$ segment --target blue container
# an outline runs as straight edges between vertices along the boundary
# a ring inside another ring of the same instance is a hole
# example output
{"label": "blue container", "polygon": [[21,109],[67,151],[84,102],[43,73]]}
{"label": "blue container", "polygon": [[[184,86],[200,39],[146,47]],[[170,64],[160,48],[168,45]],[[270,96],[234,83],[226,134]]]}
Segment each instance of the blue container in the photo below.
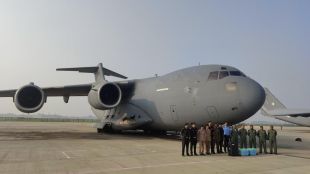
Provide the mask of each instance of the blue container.
{"label": "blue container", "polygon": [[243,148],[239,150],[241,156],[249,156],[250,155],[250,151],[247,149],[243,149]]}
{"label": "blue container", "polygon": [[254,148],[253,148],[249,149],[250,154],[249,152],[250,156],[256,156],[257,152],[258,151]]}

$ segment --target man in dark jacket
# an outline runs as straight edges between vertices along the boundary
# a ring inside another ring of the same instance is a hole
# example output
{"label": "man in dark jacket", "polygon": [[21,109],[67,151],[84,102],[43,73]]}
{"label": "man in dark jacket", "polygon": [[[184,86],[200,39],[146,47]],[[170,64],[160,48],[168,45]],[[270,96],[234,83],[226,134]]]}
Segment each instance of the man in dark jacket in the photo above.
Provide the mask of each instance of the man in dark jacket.
{"label": "man in dark jacket", "polygon": [[238,130],[236,126],[234,124],[231,135],[230,147],[229,151],[229,155],[233,156],[237,156],[239,154],[238,145]]}
{"label": "man in dark jacket", "polygon": [[215,154],[215,149],[214,151],[215,147],[215,129],[213,124],[211,123],[213,122],[210,122],[208,123],[211,134],[211,154]]}
{"label": "man in dark jacket", "polygon": [[190,128],[188,128],[188,123],[187,123],[183,126],[185,127],[181,130],[182,144],[182,155],[183,157],[186,149],[186,155],[189,156],[190,156],[188,149],[189,148],[190,136]]}
{"label": "man in dark jacket", "polygon": [[196,151],[197,139],[197,134],[198,130],[195,123],[191,123],[190,134],[190,149],[191,155],[195,155],[196,156],[198,155]]}
{"label": "man in dark jacket", "polygon": [[223,143],[224,135],[224,131],[222,127],[222,125],[219,125],[217,126],[216,135],[217,133],[216,137],[217,137],[216,139],[217,153],[223,153]]}

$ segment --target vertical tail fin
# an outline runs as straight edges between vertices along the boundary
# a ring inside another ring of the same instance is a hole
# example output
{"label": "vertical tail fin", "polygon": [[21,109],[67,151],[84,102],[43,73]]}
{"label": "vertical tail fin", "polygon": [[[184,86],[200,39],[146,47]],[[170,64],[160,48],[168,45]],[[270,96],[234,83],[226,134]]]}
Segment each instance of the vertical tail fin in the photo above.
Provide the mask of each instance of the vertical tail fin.
{"label": "vertical tail fin", "polygon": [[84,67],[66,68],[59,68],[55,70],[60,71],[77,71],[81,73],[93,73],[95,74],[95,78],[96,82],[101,82],[105,81],[105,76],[112,76],[121,78],[126,79],[127,79],[127,77],[117,73],[108,69],[103,67],[101,62],[98,66],[94,67]]}

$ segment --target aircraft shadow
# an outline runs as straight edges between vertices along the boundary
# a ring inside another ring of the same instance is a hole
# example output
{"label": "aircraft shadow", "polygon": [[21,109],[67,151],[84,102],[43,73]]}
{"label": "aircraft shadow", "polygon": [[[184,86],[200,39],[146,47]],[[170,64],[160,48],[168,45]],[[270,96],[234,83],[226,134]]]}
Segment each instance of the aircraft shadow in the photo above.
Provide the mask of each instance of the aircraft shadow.
{"label": "aircraft shadow", "polygon": [[33,131],[31,132],[1,132],[0,135],[0,141],[11,141],[32,140],[59,140],[63,139],[80,140],[115,140],[120,139],[137,140],[137,141],[141,140],[145,140],[157,138],[161,139],[178,141],[179,140],[179,136],[175,135],[149,135],[145,134],[142,132],[129,132],[117,133],[109,134],[105,133],[103,134],[99,134],[95,132],[71,132],[67,131],[57,132],[47,132]]}

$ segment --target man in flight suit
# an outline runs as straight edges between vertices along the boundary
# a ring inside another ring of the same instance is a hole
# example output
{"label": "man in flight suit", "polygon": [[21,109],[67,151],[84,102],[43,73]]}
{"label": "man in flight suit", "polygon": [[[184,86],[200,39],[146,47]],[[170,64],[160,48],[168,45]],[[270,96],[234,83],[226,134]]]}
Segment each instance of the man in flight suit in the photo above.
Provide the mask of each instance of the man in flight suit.
{"label": "man in flight suit", "polygon": [[197,140],[197,136],[198,128],[197,130],[196,125],[195,123],[191,123],[190,134],[190,149],[191,155],[195,155],[196,156],[198,155],[196,151]]}
{"label": "man in flight suit", "polygon": [[253,127],[253,125],[250,125],[250,129],[248,130],[249,142],[249,147],[252,148],[256,148],[256,131]]}
{"label": "man in flight suit", "polygon": [[262,152],[262,148],[264,148],[264,152],[265,154],[267,153],[266,144],[266,140],[267,136],[266,132],[263,128],[263,126],[260,126],[260,129],[257,133],[258,138],[259,136],[259,151],[260,155]]}
{"label": "man in flight suit", "polygon": [[245,129],[245,125],[242,125],[242,127],[239,131],[240,141],[240,148],[247,148],[247,130]]}
{"label": "man in flight suit", "polygon": [[182,156],[184,156],[184,152],[186,149],[186,155],[189,156],[190,156],[188,149],[190,140],[190,129],[188,127],[188,123],[187,123],[183,126],[185,127],[181,130],[182,142]]}
{"label": "man in flight suit", "polygon": [[208,125],[207,124],[205,130],[206,128],[206,149],[205,147],[206,151],[206,154],[209,155],[210,155],[210,151],[211,137],[211,132]]}
{"label": "man in flight suit", "polygon": [[278,131],[274,130],[273,125],[271,125],[269,131],[268,129],[269,144],[270,150],[270,154],[277,154],[277,142],[276,140],[277,132]]}
{"label": "man in flight suit", "polygon": [[[199,130],[198,129],[197,135],[199,143],[199,154],[201,155],[205,155],[204,152],[204,150],[206,146],[206,138],[207,138],[205,126],[204,128],[203,124]],[[207,154],[207,149],[206,152]]]}

